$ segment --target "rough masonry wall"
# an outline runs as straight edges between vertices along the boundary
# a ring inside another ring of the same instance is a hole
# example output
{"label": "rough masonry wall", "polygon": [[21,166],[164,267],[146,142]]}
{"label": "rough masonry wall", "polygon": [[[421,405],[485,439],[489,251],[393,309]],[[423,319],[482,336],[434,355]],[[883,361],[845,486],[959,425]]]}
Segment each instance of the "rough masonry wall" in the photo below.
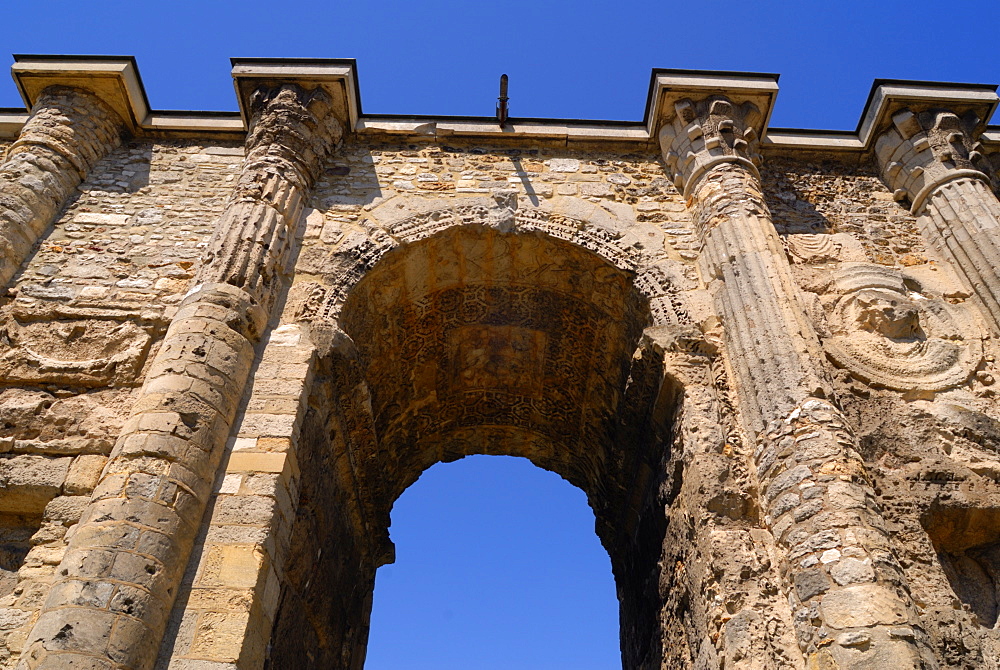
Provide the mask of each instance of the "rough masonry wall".
{"label": "rough masonry wall", "polygon": [[132,405],[134,394],[174,308],[186,291],[242,159],[242,145],[174,141],[155,143],[137,141],[121,146],[96,165],[8,289],[0,309],[0,519],[0,667],[13,668],[64,551],[68,537],[83,510]]}
{"label": "rough masonry wall", "polygon": [[947,261],[941,258],[920,234],[915,219],[880,181],[873,161],[850,165],[822,156],[809,161],[775,157],[767,162],[764,184],[777,227],[826,348],[839,399],[858,432],[859,441],[887,519],[888,528],[924,629],[932,640],[941,668],[997,668],[997,555],[1000,464],[995,381],[995,346],[981,307]]}
{"label": "rough masonry wall", "polygon": [[[487,195],[496,189],[509,189],[540,202],[571,196],[610,205],[628,221],[657,224],[666,240],[666,254],[677,260],[692,261],[697,255],[697,245],[681,200],[671,185],[656,154],[631,152],[628,147],[606,148],[590,151],[568,151],[564,148],[523,148],[507,149],[463,143],[452,146],[388,142],[349,144],[328,164],[324,178],[317,184],[312,204],[325,214],[326,227],[319,240],[326,246],[339,240],[336,224],[353,224],[362,211],[396,195],[435,198]],[[639,241],[653,248],[661,245],[660,238]],[[650,230],[645,233],[658,238],[660,233]],[[307,238],[320,231],[309,230]]]}
{"label": "rough masonry wall", "polygon": [[79,195],[71,202],[9,290],[23,305],[34,299],[73,304],[102,301],[113,302],[141,302],[158,309],[177,304],[183,296],[235,178],[244,153],[241,145],[207,146],[199,143],[174,141],[161,143],[133,142],[110,154],[79,188]]}
{"label": "rough masonry wall", "polygon": [[[653,561],[671,567],[649,586],[629,582],[644,579],[642,570],[616,572],[623,599],[623,641],[626,667],[648,667],[648,641],[636,640],[627,628],[636,612],[626,605],[628,588],[649,589],[664,609],[654,614],[659,626],[657,648],[671,668],[711,662],[726,639],[738,651],[730,652],[731,667],[797,667],[790,621],[783,613],[775,563],[753,499],[752,485],[732,417],[719,408],[718,389],[726,387],[725,374],[705,336],[718,342],[717,320],[708,308],[708,297],[700,288],[696,264],[698,243],[682,197],[675,190],[657,156],[605,149],[568,151],[564,148],[501,149],[465,143],[454,146],[385,143],[362,146],[347,145],[329,165],[312,202],[318,213],[310,216],[284,319],[290,322],[297,314],[322,312],[323,297],[316,303],[315,287],[340,257],[365,257],[384,235],[368,212],[399,207],[402,214],[426,204],[513,190],[525,211],[537,206],[558,209],[571,199],[589,201],[614,214],[618,227],[607,232],[617,246],[637,249],[661,259],[671,295],[651,306],[654,316],[670,324],[662,345],[686,361],[678,364],[691,391],[681,420],[676,406],[659,410],[669,416],[666,442],[674,441],[666,460],[658,464],[647,503],[654,509],[670,508],[666,540],[663,527]],[[772,611],[761,620],[754,619],[754,611]],[[635,445],[651,440],[650,434],[642,434]],[[738,613],[738,625],[725,625]],[[650,549],[635,547],[637,557]]]}
{"label": "rough masonry wall", "polygon": [[[580,199],[612,215],[620,227],[607,233],[610,243],[658,257],[669,293],[649,310],[672,324],[636,356],[661,356],[686,396],[656,413],[668,425],[654,438],[670,444],[662,470],[637,507],[665,506],[668,514],[658,557],[666,567],[655,586],[664,606],[658,615],[665,667],[801,667],[772,536],[763,526],[745,438],[736,427],[737,411],[719,350],[720,327],[698,273],[698,238],[689,212],[657,155],[624,147],[486,146],[464,141],[446,145],[350,139],[324,167],[301,227],[296,275],[252,389],[203,531],[204,564],[192,565],[165,649],[188,660],[161,659],[161,667],[186,670],[197,662],[235,663],[247,649],[248,629],[229,625],[230,608],[251,607],[246,600],[203,604],[189,598],[191,585],[206,576],[218,590],[248,588],[274,614],[283,598],[305,618],[332,604],[322,593],[305,593],[313,566],[328,565],[337,544],[327,537],[321,554],[304,551],[301,540],[322,525],[316,501],[343,500],[344,492],[318,489],[316,477],[338,468],[316,446],[337,440],[314,381],[316,345],[297,330],[303,313],[317,308],[316,287],[343,258],[363,257],[383,233],[369,215],[377,208],[515,192],[526,209]],[[823,342],[839,402],[855,428],[915,604],[941,667],[995,667],[1000,575],[1000,425],[996,420],[994,345],[968,289],[926,243],[906,210],[896,203],[872,164],[767,156],[762,176],[766,201],[807,307]],[[85,506],[173,311],[188,290],[244,153],[239,143],[143,142],[126,143],[98,164],[11,286],[0,307],[0,610],[0,668],[13,668],[79,515]],[[295,466],[283,459],[304,426],[308,445]],[[313,660],[350,657],[359,643],[356,632],[343,636],[349,649],[321,653]],[[282,640],[297,621],[262,618]],[[262,663],[267,653],[256,638],[253,656]],[[308,623],[318,638],[329,621]],[[336,375],[321,365],[323,384]],[[312,406],[299,402],[312,387]]]}

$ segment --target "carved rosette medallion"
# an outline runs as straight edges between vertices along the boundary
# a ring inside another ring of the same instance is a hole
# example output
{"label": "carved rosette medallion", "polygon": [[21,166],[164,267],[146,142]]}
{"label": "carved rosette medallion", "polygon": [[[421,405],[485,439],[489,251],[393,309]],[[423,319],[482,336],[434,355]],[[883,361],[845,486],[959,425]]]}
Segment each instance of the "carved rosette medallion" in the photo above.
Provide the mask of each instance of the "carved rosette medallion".
{"label": "carved rosette medallion", "polygon": [[964,384],[982,361],[983,352],[978,327],[963,308],[919,292],[919,284],[897,271],[883,266],[859,263],[848,265],[839,271],[835,281],[837,297],[827,305],[828,336],[823,340],[827,355],[837,366],[846,369],[855,377],[873,386],[900,391],[940,391]]}

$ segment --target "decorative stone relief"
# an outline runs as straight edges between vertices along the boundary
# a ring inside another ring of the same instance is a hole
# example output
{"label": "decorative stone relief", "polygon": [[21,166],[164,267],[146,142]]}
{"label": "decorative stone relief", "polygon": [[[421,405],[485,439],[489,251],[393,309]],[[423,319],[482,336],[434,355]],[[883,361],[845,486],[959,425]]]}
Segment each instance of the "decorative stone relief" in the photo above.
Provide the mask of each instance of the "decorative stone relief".
{"label": "decorative stone relief", "polygon": [[340,314],[346,294],[385,254],[402,245],[412,244],[455,227],[480,225],[504,233],[541,234],[596,253],[612,266],[636,275],[635,284],[649,301],[656,324],[689,325],[692,320],[681,304],[679,290],[693,288],[692,283],[675,264],[663,258],[662,249],[644,250],[637,242],[637,237],[619,224],[614,214],[596,204],[572,198],[563,198],[556,204],[545,203],[541,206],[523,206],[511,192],[497,191],[490,197],[470,197],[445,201],[406,197],[386,201],[369,213],[364,232],[348,233],[328,259],[317,270],[336,279],[331,287],[316,286],[300,307],[297,316],[301,320],[334,319]]}
{"label": "decorative stone relief", "polygon": [[836,234],[799,234],[789,235],[784,238],[793,263],[810,265],[843,261],[865,261],[864,250],[860,243],[851,235],[843,233]]}
{"label": "decorative stone relief", "polygon": [[829,358],[857,378],[873,386],[902,391],[939,391],[964,384],[982,361],[983,352],[978,327],[963,308],[917,291],[919,285],[898,271],[879,265],[859,263],[847,265],[838,272],[835,279],[836,298],[827,301],[827,335],[823,344]]}
{"label": "decorative stone relief", "polygon": [[876,152],[884,180],[898,200],[909,199],[912,213],[918,216],[917,224],[922,233],[942,257],[950,261],[982,303],[994,335],[1000,332],[1000,277],[997,272],[1000,262],[1000,246],[996,243],[1000,220],[1000,203],[990,187],[990,162],[984,156],[985,148],[976,138],[981,122],[973,110],[958,114],[948,110],[932,109],[924,111],[902,110],[893,116],[893,127],[883,132],[876,143]]}
{"label": "decorative stone relief", "polygon": [[614,406],[589,411],[587,398],[608,387],[618,388],[628,375],[621,363],[629,361],[643,323],[644,300],[634,290],[627,274],[579,248],[544,236],[504,234],[486,226],[453,226],[443,233],[418,242],[423,253],[406,254],[403,247],[384,256],[378,271],[357,284],[341,315],[341,324],[359,346],[371,389],[374,424],[383,447],[403,454],[427,439],[476,440],[498,427],[498,440],[529,438],[569,448],[582,439],[594,439],[608,430],[607,417],[614,414]]}
{"label": "decorative stone relief", "polygon": [[165,325],[157,312],[144,313],[134,309],[74,309],[57,307],[45,309],[16,307],[0,316],[0,385],[26,384],[39,386],[54,385],[63,388],[96,388],[135,385],[154,339]]}
{"label": "decorative stone relief", "polygon": [[886,181],[893,190],[897,200],[910,200],[914,214],[919,212],[927,197],[943,183],[961,177],[967,177],[989,181],[984,171],[989,169],[988,164],[983,158],[983,145],[975,139],[975,128],[981,121],[971,111],[960,116],[950,111],[938,109],[919,111],[903,109],[892,116],[893,127],[880,136],[876,143],[876,153]]}
{"label": "decorative stone relief", "polygon": [[758,132],[754,126],[762,122],[759,109],[753,103],[747,102],[737,104],[723,96],[713,96],[696,102],[686,98],[677,102],[674,107],[675,114],[672,120],[661,129],[659,138],[664,157],[675,186],[686,196],[690,196],[699,179],[715,166],[727,162],[741,164],[759,179],[758,165],[761,161]]}
{"label": "decorative stone relief", "polygon": [[49,322],[39,321],[22,323],[12,318],[0,328],[0,340],[6,340],[3,352],[0,356],[0,376],[5,384],[56,385],[76,387],[98,387],[134,383],[149,351],[151,336],[134,323],[110,320],[90,320]]}

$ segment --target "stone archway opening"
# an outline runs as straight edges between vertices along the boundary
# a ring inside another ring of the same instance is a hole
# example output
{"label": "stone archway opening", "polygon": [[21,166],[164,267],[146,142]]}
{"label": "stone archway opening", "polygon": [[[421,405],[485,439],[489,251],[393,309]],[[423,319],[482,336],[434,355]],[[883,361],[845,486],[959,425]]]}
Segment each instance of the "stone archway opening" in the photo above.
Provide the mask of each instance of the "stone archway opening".
{"label": "stone archway opening", "polygon": [[542,470],[523,458],[479,455],[432,466],[394,503],[390,535],[396,549],[396,561],[377,570],[365,670],[393,668],[474,668],[490,670],[573,667],[605,670],[620,665],[617,598],[608,555],[594,533],[594,518],[583,492],[552,472]]}
{"label": "stone archway opening", "polygon": [[651,321],[648,302],[633,284],[634,274],[577,245],[537,232],[503,232],[487,226],[462,224],[387,252],[349,292],[328,355],[318,367],[300,443],[300,497],[267,668],[363,668],[376,568],[394,560],[388,530],[393,503],[429,466],[476,454],[522,456],[583,490],[596,517],[596,532],[610,557],[618,591],[623,668],[659,667],[661,656],[659,566],[666,521],[662,502],[671,420],[677,409],[679,389],[663,389],[662,359],[634,356],[643,330]]}

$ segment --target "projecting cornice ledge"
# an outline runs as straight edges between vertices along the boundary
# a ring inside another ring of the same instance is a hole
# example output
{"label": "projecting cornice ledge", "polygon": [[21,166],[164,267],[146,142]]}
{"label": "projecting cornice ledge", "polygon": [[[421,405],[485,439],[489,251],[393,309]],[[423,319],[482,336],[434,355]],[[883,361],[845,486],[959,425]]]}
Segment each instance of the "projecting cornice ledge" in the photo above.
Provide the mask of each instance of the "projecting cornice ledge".
{"label": "projecting cornice ledge", "polygon": [[978,136],[983,133],[1000,100],[996,92],[997,85],[944,83],[895,80],[875,80],[857,131],[858,138],[867,150],[872,148],[878,136],[893,125],[892,117],[906,108],[915,113],[931,110],[946,110],[960,117],[974,115],[976,121],[974,134]]}
{"label": "projecting cornice ledge", "polygon": [[[14,55],[15,62],[12,67],[12,75],[27,110],[31,109],[40,94],[49,86],[65,86],[89,91],[117,112],[130,132],[136,136],[178,136],[195,135],[240,137],[246,130],[240,115],[233,113],[157,111],[151,110],[135,59],[129,56]],[[29,116],[25,112],[13,110],[0,110],[0,137],[14,138]]]}
{"label": "projecting cornice ledge", "polygon": [[[502,129],[491,117],[408,117],[401,115],[363,115],[356,64],[353,59],[287,59],[233,58],[232,71],[240,112],[155,111],[150,108],[134,57],[114,56],[16,55],[11,74],[28,109],[47,86],[58,85],[89,89],[119,113],[134,136],[151,138],[192,137],[241,139],[245,132],[250,96],[257,87],[294,84],[306,89],[324,88],[333,105],[333,111],[346,130],[365,137],[384,137],[443,142],[463,139],[488,142],[539,141],[549,144],[606,142],[631,146],[639,150],[658,150],[658,131],[674,117],[677,102],[723,96],[735,104],[752,103],[761,113],[757,129],[761,152],[829,152],[862,154],[873,151],[877,137],[892,125],[892,117],[905,108],[914,112],[941,109],[976,120],[975,135],[991,154],[1000,151],[1000,127],[986,127],[999,102],[994,85],[887,80],[876,80],[855,131],[833,131],[769,128],[778,88],[777,74],[659,69],[653,70],[643,120],[634,122],[512,118]],[[0,109],[0,138],[15,138],[28,116],[23,109]]]}
{"label": "projecting cornice ledge", "polygon": [[285,59],[233,58],[232,62],[232,74],[239,102],[240,112],[245,126],[249,120],[250,98],[257,88],[293,84],[305,90],[322,88],[329,97],[333,113],[348,133],[357,127],[360,114],[360,104],[355,61],[351,59]]}
{"label": "projecting cornice ledge", "polygon": [[947,110],[961,117],[970,114],[976,118],[975,135],[985,144],[1000,145],[1000,129],[987,127],[987,123],[992,116],[999,100],[995,85],[913,81],[880,79],[874,82],[856,131],[824,131],[789,129],[771,129],[763,142],[763,149],[871,152],[879,136],[893,125],[892,117],[904,109],[917,113],[930,110]]}
{"label": "projecting cornice ledge", "polygon": [[695,102],[714,96],[723,96],[736,106],[748,102],[754,105],[761,117],[760,127],[755,129],[759,137],[765,136],[778,90],[778,75],[762,73],[670,70],[660,69],[653,71],[651,87],[645,118],[649,137],[655,138],[663,125],[672,121],[675,115],[675,105],[686,98]]}
{"label": "projecting cornice ledge", "polygon": [[14,55],[15,62],[12,68],[12,75],[19,92],[29,111],[44,90],[52,86],[62,86],[90,91],[116,112],[133,133],[140,128],[149,118],[149,107],[134,58],[125,56],[76,56]]}

